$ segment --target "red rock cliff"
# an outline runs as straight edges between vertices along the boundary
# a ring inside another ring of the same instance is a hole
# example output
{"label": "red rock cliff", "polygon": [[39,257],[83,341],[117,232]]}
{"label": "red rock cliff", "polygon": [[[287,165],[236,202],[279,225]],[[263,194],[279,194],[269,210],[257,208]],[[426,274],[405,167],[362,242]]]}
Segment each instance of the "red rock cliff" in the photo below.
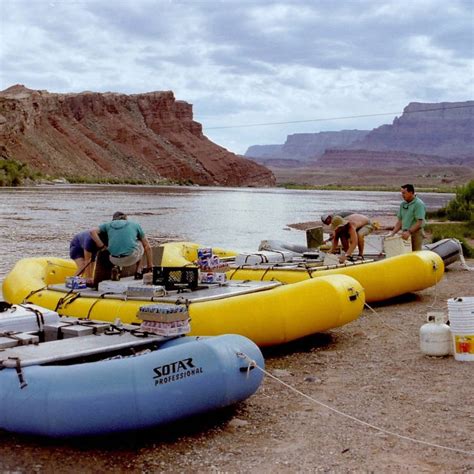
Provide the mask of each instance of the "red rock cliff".
{"label": "red rock cliff", "polygon": [[18,160],[41,172],[57,176],[69,176],[133,178],[151,182],[164,178],[175,180],[184,180],[203,185],[244,186],[274,186],[275,179],[271,171],[260,165],[236,155],[217,145],[203,135],[201,125],[193,120],[192,105],[175,99],[171,91],[129,95],[114,93],[100,93],[86,92],[75,94],[58,94],[27,89],[19,84],[0,92],[0,155]]}

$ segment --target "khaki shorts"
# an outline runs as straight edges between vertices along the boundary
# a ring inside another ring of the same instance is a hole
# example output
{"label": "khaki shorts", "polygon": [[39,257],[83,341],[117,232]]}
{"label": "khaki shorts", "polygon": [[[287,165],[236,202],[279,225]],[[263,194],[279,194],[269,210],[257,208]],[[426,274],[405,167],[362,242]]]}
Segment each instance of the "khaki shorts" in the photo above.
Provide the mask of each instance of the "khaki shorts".
{"label": "khaki shorts", "polygon": [[357,234],[362,237],[364,237],[368,235],[375,230],[374,227],[371,222],[370,222],[357,230]]}
{"label": "khaki shorts", "polygon": [[423,229],[419,229],[419,230],[415,232],[411,235],[412,251],[422,250],[422,245],[424,236],[424,232]]}
{"label": "khaki shorts", "polygon": [[130,255],[122,257],[113,257],[111,254],[109,258],[111,263],[117,266],[123,267],[130,266],[140,261],[144,253],[144,249],[142,245],[138,244],[134,251]]}

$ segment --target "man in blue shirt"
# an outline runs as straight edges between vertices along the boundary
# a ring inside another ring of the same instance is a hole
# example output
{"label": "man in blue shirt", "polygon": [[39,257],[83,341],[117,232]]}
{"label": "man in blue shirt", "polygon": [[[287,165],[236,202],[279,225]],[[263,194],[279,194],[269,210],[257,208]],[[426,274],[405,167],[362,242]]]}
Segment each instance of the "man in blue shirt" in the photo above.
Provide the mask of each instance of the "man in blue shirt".
{"label": "man in blue shirt", "polygon": [[[143,269],[143,273],[151,272],[153,263],[151,247],[140,224],[128,220],[126,215],[120,211],[113,214],[113,221],[101,224],[97,229],[93,229],[90,234],[99,249],[108,248],[110,255],[110,262],[114,265],[120,267],[130,266],[136,264],[138,270],[144,252],[147,260],[147,267]],[[106,247],[99,236],[99,232],[106,232],[108,239],[108,244]]]}
{"label": "man in blue shirt", "polygon": [[389,235],[392,236],[396,234],[399,230],[402,230],[402,238],[406,240],[411,237],[412,249],[413,251],[422,249],[423,233],[423,228],[425,223],[426,211],[425,205],[422,200],[415,195],[415,190],[413,184],[408,184],[401,186],[401,194],[404,201],[400,205],[397,215],[398,220],[393,230]]}

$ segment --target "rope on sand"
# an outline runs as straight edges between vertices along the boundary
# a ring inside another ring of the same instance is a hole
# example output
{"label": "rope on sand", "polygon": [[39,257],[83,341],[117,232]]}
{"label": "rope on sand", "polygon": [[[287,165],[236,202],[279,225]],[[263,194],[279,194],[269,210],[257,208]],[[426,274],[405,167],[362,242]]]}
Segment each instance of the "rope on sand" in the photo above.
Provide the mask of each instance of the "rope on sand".
{"label": "rope on sand", "polygon": [[330,406],[302,392],[260,367],[258,365],[254,360],[250,359],[247,355],[240,353],[253,367],[261,371],[267,376],[281,384],[292,391],[305,398],[341,416],[385,434],[397,437],[397,438],[436,448],[443,449],[468,455],[474,456],[474,452],[437,444],[407,436],[385,429],[364,421]]}
{"label": "rope on sand", "polygon": [[[380,318],[380,322],[387,327],[394,331],[397,331],[405,335],[405,336],[409,336],[409,334],[404,331],[400,329],[390,325],[381,319]],[[379,316],[379,314],[366,302],[365,301],[364,306],[365,306],[376,315]]]}

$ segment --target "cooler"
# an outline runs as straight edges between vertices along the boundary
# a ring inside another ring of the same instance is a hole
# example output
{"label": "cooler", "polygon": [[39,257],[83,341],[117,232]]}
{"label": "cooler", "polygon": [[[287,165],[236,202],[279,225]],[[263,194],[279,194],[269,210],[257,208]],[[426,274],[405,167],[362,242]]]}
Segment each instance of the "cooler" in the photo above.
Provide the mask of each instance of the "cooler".
{"label": "cooler", "polygon": [[45,324],[53,324],[59,322],[59,314],[51,310],[32,304],[25,304],[23,305],[14,305],[6,311],[0,313],[0,332],[14,331],[17,332],[36,332],[42,330]]}

